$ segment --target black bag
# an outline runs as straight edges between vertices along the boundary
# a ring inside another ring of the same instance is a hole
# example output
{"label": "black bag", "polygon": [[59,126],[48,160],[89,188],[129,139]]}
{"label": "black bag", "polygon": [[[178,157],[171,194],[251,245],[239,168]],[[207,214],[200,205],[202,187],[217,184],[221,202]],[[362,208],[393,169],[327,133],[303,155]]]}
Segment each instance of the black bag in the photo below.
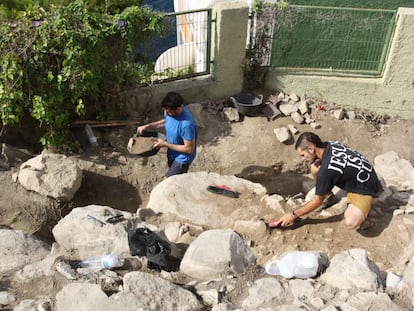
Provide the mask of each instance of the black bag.
{"label": "black bag", "polygon": [[134,256],[146,256],[148,260],[148,268],[160,271],[163,270],[168,271],[172,271],[173,267],[174,259],[170,257],[171,246],[168,242],[162,239],[159,235],[147,228],[136,228],[128,231],[128,242],[130,250],[130,254]]}

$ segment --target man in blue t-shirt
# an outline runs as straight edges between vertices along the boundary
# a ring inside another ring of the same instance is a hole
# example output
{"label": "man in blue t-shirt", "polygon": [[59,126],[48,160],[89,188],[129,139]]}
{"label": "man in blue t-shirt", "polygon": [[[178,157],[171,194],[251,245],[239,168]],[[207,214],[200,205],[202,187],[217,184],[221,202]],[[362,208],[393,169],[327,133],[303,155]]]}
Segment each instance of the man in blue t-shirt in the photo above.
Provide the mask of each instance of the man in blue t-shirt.
{"label": "man in blue t-shirt", "polygon": [[138,127],[136,131],[140,134],[148,130],[161,128],[165,127],[166,135],[166,140],[158,139],[158,142],[152,147],[157,148],[168,148],[167,152],[168,164],[169,168],[165,175],[167,177],[188,172],[189,167],[196,155],[197,131],[197,125],[191,113],[183,104],[183,99],[181,95],[175,92],[169,92],[162,101],[161,105],[164,110],[164,118],[160,120]]}
{"label": "man in blue t-shirt", "polygon": [[323,142],[316,134],[309,132],[304,132],[299,137],[296,143],[295,148],[298,154],[305,160],[311,163],[311,172],[316,180],[315,196],[312,200],[286,214],[280,218],[274,220],[269,223],[269,227],[284,226],[288,226],[298,218],[315,210],[323,204],[325,198],[329,196],[334,186],[337,186],[347,192],[347,207],[344,213],[344,222],[346,227],[350,229],[357,229],[366,219],[372,206],[373,198],[378,196],[383,190],[382,186],[373,167],[362,155],[338,142]]}

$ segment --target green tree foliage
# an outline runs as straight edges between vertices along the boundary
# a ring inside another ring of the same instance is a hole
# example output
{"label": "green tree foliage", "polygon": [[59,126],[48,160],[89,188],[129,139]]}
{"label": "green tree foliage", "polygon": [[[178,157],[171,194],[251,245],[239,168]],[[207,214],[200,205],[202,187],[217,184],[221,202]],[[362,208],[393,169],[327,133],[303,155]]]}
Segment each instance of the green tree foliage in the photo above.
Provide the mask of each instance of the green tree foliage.
{"label": "green tree foliage", "polygon": [[148,67],[144,64],[137,64],[132,61],[133,51],[139,43],[144,41],[146,37],[156,32],[160,32],[161,16],[144,8],[135,6],[130,7],[115,15],[102,14],[89,11],[83,1],[78,0],[64,6],[54,7],[47,11],[38,7],[31,12],[27,12],[13,22],[2,23],[0,27],[0,117],[3,126],[12,126],[23,120],[32,120],[42,131],[41,143],[45,146],[52,146],[62,149],[71,149],[70,126],[74,118],[85,115],[103,115],[112,98],[116,98],[121,91],[133,84],[143,82]]}
{"label": "green tree foliage", "polygon": [[[70,0],[18,0],[20,1],[12,0],[2,0],[0,4],[0,20],[12,20],[17,18],[22,15],[27,11],[29,11],[38,6],[48,9],[52,6],[68,5],[74,1]],[[102,13],[113,14],[118,14],[128,7],[133,6],[140,6],[142,1],[140,0],[85,0],[84,2],[89,10],[98,12]]]}
{"label": "green tree foliage", "polygon": [[132,6],[140,6],[142,1],[140,0],[88,0],[84,2],[88,3],[87,4],[87,7],[91,10],[95,10],[101,12],[112,14],[117,14],[121,12],[126,8]]}

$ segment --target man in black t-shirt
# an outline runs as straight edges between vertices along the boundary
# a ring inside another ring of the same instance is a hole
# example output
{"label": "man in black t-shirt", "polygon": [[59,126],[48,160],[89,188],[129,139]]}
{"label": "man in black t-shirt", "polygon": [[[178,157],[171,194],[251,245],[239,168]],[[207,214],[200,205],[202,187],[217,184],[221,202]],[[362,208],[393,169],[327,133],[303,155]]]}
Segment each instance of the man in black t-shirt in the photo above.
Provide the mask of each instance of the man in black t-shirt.
{"label": "man in black t-shirt", "polygon": [[316,186],[315,195],[312,200],[284,215],[280,218],[274,220],[269,223],[269,227],[284,226],[288,226],[298,218],[311,212],[321,206],[325,198],[330,195],[334,185],[348,192],[347,193],[347,207],[344,214],[344,218],[345,226],[351,229],[358,229],[367,217],[372,205],[373,198],[378,196],[383,190],[381,184],[373,167],[362,155],[338,142],[323,142],[316,134],[309,132],[304,132],[299,137],[296,143],[295,148],[298,154],[305,160],[311,163],[311,172],[316,180]]}

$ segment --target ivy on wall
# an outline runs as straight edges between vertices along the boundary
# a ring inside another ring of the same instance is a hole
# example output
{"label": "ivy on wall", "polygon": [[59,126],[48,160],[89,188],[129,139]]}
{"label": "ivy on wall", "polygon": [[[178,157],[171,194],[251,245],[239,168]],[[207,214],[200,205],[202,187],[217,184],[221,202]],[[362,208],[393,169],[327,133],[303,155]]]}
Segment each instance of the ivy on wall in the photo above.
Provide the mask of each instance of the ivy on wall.
{"label": "ivy on wall", "polygon": [[243,83],[243,89],[246,91],[251,91],[262,88],[264,84],[266,70],[264,66],[268,66],[269,64],[272,47],[273,30],[275,21],[279,16],[283,15],[289,4],[283,0],[276,2],[271,2],[263,0],[254,0],[252,8],[253,14],[252,18],[250,21],[251,25],[250,30],[250,40],[249,45],[246,51],[246,56],[243,65],[244,78]]}

